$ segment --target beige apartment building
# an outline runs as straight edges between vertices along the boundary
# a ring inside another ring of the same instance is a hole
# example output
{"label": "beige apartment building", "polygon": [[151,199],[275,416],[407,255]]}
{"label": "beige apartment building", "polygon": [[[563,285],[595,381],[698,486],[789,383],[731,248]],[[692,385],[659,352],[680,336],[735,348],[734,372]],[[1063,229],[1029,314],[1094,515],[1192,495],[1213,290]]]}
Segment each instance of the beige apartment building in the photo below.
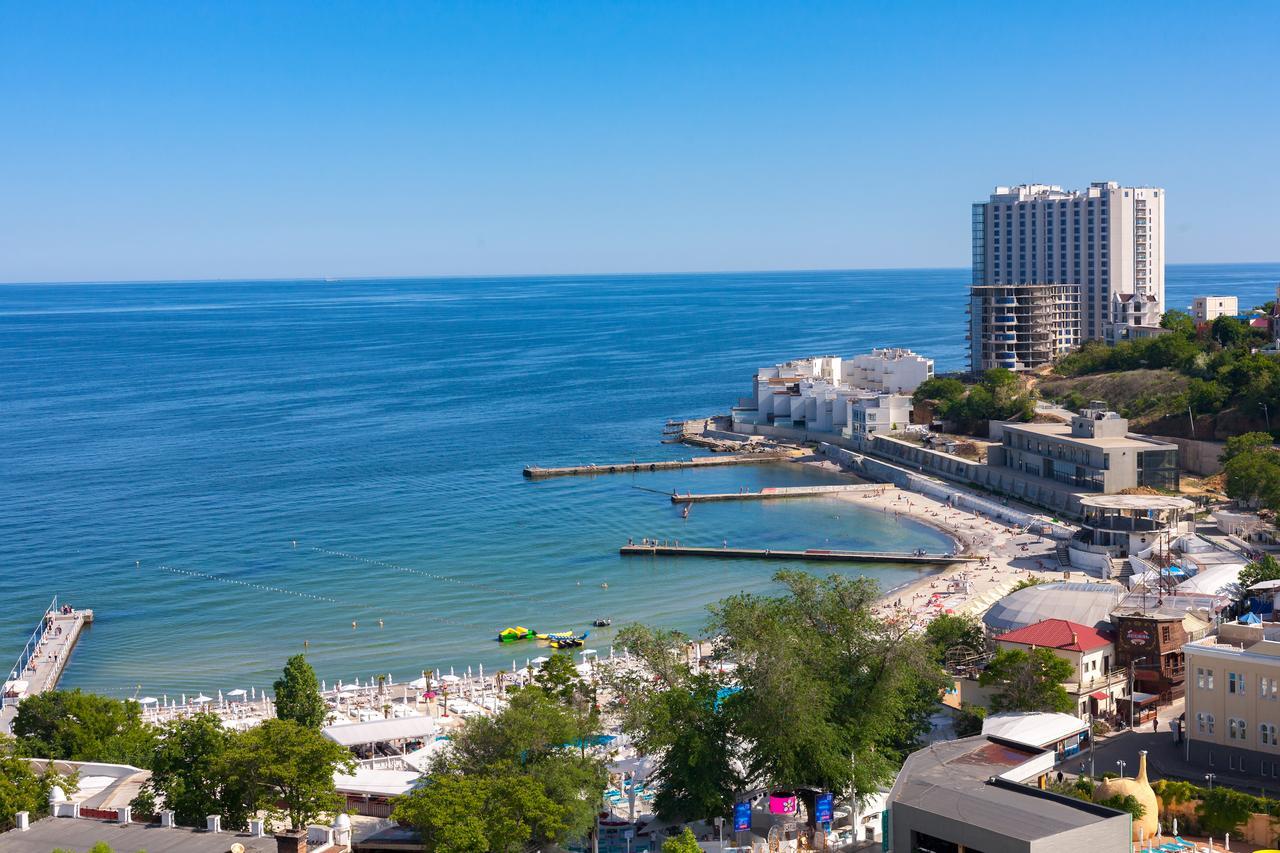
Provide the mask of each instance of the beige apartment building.
{"label": "beige apartment building", "polygon": [[[1083,191],[1065,191],[1059,186],[1035,184],[996,188],[987,201],[972,205],[972,285],[976,288],[1000,285],[1053,285],[1078,287],[1078,337],[1084,341],[1132,337],[1108,331],[1111,325],[1144,324],[1164,311],[1165,266],[1164,190],[1150,187],[1123,187],[1115,182],[1095,182]],[[989,336],[971,331],[971,368],[982,369],[983,355],[981,344]],[[1072,315],[1061,315],[1063,324],[1076,322]],[[1054,334],[1070,334],[1070,329],[1059,329]]]}
{"label": "beige apartment building", "polygon": [[1238,298],[1234,296],[1202,296],[1194,298],[1192,306],[1192,314],[1193,320],[1197,327],[1206,324],[1211,323],[1219,316],[1237,316],[1239,312]]}
{"label": "beige apartment building", "polygon": [[1249,625],[1236,622],[1221,624],[1218,635],[1184,645],[1186,681],[1186,720],[1189,760],[1206,769],[1269,780],[1280,779],[1280,624],[1264,623]]}

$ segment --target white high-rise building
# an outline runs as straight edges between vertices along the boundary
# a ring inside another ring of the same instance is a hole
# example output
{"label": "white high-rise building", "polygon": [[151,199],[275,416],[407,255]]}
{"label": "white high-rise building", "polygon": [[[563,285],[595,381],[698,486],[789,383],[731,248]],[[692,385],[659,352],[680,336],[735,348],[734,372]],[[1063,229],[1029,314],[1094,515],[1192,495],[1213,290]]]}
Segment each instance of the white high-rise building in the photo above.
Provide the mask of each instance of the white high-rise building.
{"label": "white high-rise building", "polygon": [[[1083,341],[1108,339],[1108,325],[1134,322],[1133,299],[1117,299],[1129,295],[1153,307],[1136,315],[1144,322],[1164,311],[1164,190],[1150,187],[1122,187],[1116,182],[1095,182],[1083,191],[1066,191],[1057,186],[1034,184],[997,188],[987,201],[972,205],[972,285],[982,287],[997,285],[1076,285],[1079,293],[1079,336]],[[980,369],[981,353],[975,353],[973,369]],[[1053,337],[1062,337],[1060,330],[1052,330]]]}

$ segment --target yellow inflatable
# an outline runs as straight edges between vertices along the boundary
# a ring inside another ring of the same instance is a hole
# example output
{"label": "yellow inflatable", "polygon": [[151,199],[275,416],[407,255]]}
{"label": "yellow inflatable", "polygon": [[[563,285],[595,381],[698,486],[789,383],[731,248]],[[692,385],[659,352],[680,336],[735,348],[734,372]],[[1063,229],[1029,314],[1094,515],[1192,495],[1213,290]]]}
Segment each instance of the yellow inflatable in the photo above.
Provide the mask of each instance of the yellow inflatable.
{"label": "yellow inflatable", "polygon": [[1137,775],[1135,779],[1121,778],[1104,779],[1096,788],[1094,794],[1095,803],[1117,796],[1131,795],[1144,807],[1145,811],[1143,818],[1132,820],[1132,841],[1153,838],[1159,831],[1159,799],[1147,779],[1147,752],[1144,750],[1139,753],[1139,766]]}

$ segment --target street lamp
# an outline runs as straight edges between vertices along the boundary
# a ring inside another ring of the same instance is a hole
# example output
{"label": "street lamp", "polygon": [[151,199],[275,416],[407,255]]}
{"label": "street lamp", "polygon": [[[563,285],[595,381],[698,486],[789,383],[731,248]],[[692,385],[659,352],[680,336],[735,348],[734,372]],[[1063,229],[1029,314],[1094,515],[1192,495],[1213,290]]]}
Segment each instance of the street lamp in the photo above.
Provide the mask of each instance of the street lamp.
{"label": "street lamp", "polygon": [[1117,760],[1116,763],[1120,768],[1120,775],[1122,779],[1124,776],[1124,772],[1126,763],[1124,760]]}
{"label": "street lamp", "polygon": [[1208,789],[1211,791],[1213,787],[1213,781],[1216,777],[1216,774],[1212,773],[1207,773],[1204,778],[1208,781]]}

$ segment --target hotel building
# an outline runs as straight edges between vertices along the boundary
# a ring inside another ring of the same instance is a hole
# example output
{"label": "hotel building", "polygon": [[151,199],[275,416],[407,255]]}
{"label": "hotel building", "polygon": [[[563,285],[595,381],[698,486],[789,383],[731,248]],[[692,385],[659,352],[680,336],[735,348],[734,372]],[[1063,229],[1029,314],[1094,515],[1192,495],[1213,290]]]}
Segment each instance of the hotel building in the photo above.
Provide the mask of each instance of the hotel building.
{"label": "hotel building", "polygon": [[1272,780],[1280,779],[1280,626],[1273,623],[1246,624],[1237,622],[1220,624],[1218,634],[1183,646],[1186,678],[1186,733],[1190,743],[1187,754],[1192,763],[1218,772]]}
{"label": "hotel building", "polygon": [[[1059,186],[1035,184],[996,188],[988,201],[972,205],[972,287],[1041,285],[1076,286],[1079,313],[1041,313],[1031,334],[1049,340],[1070,339],[1073,333],[1081,340],[1123,339],[1136,336],[1124,329],[1113,331],[1111,326],[1150,328],[1164,310],[1164,192],[1160,188],[1122,187],[1116,182],[1095,182],[1083,191],[1065,191]],[[1006,342],[997,336],[1008,333],[984,326],[971,316],[971,368],[978,371],[986,366],[1009,366],[998,362],[1018,361],[1015,350],[988,349],[985,344]]]}

